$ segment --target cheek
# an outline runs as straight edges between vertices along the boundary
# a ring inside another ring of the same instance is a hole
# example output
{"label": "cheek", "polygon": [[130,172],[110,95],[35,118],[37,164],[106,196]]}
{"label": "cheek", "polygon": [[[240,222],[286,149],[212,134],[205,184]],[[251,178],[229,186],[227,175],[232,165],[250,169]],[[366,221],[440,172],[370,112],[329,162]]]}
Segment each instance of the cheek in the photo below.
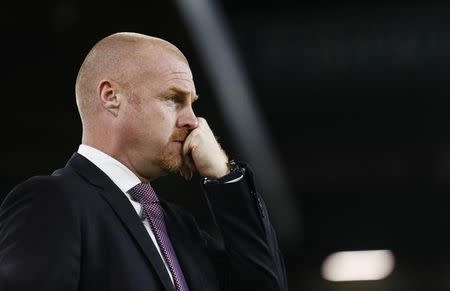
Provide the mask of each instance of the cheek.
{"label": "cheek", "polygon": [[163,131],[171,131],[175,128],[177,119],[177,113],[174,108],[170,108],[165,107],[167,108],[162,108],[160,111],[154,112],[154,116],[153,120],[156,126],[160,128]]}
{"label": "cheek", "polygon": [[168,106],[163,102],[154,102],[143,112],[141,112],[139,117],[138,117],[140,125],[147,134],[156,141],[157,140],[164,142],[167,142],[170,138],[176,126],[177,114],[176,109],[172,106]]}
{"label": "cheek", "polygon": [[122,138],[131,142],[135,142],[138,138],[140,134],[140,128],[138,124],[138,119],[134,116],[129,114],[127,115],[124,113],[121,118],[119,125],[119,130],[121,138]]}
{"label": "cheek", "polygon": [[148,136],[148,140],[165,145],[170,139],[173,133],[173,127],[171,124],[171,120],[165,117],[161,116],[155,116],[158,118],[153,118],[148,122],[147,122],[144,130]]}

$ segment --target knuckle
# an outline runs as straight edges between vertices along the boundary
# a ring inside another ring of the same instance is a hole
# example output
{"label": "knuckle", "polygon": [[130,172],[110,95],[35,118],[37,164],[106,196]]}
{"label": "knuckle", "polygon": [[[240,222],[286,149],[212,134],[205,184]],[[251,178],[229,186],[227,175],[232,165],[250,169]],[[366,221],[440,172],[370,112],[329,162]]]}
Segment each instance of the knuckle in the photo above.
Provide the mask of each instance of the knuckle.
{"label": "knuckle", "polygon": [[197,130],[193,130],[191,133],[192,138],[197,138],[199,135],[199,131]]}
{"label": "knuckle", "polygon": [[206,125],[208,124],[205,118],[201,117],[198,117],[198,120],[199,124]]}

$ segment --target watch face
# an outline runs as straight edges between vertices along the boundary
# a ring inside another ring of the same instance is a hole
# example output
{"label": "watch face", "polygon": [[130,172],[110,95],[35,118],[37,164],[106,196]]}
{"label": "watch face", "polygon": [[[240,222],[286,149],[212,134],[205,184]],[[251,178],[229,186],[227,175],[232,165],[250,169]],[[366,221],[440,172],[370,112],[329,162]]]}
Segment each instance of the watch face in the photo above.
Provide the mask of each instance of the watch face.
{"label": "watch face", "polygon": [[231,160],[230,162],[229,160],[230,170],[232,172],[238,170],[240,170],[240,168],[238,164],[233,160]]}

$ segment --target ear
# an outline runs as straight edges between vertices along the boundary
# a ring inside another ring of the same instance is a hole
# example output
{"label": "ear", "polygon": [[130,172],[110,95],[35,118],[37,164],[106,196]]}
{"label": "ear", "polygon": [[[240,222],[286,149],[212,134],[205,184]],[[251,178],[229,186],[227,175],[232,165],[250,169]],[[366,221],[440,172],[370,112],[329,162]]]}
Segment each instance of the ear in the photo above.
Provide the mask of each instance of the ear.
{"label": "ear", "polygon": [[116,117],[118,116],[119,109],[120,107],[120,103],[121,99],[118,93],[118,86],[114,81],[105,79],[100,81],[98,87],[98,96],[100,97],[100,101],[103,107],[105,108]]}

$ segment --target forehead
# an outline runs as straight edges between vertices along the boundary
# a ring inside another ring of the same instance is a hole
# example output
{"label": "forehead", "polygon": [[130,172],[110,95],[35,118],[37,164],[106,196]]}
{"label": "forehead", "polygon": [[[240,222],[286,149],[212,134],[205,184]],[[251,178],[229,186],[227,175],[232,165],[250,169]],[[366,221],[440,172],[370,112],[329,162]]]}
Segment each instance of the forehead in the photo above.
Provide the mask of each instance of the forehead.
{"label": "forehead", "polygon": [[167,87],[177,87],[181,90],[190,92],[195,90],[193,76],[187,61],[172,53],[159,55],[154,61],[152,68],[148,69],[153,72],[153,76],[161,85],[165,85]]}

